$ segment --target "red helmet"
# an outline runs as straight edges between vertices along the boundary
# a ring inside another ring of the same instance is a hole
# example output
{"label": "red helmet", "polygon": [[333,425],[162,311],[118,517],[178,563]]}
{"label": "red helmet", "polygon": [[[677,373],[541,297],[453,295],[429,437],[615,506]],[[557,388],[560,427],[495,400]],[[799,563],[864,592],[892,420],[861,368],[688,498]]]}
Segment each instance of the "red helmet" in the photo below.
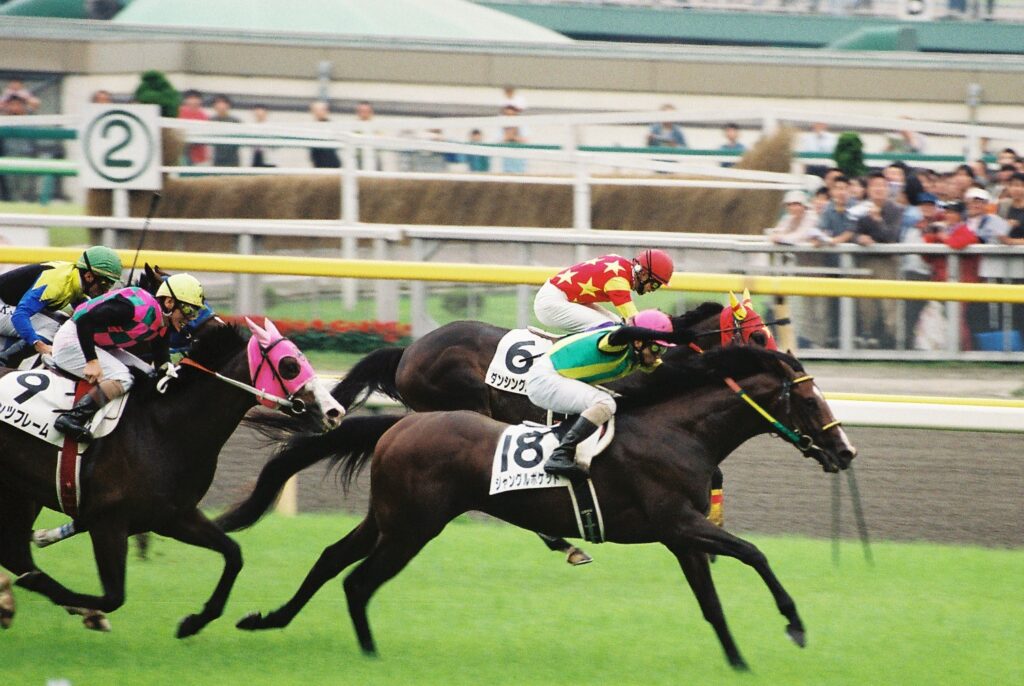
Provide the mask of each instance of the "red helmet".
{"label": "red helmet", "polygon": [[634,261],[641,267],[648,271],[649,274],[662,285],[667,284],[670,280],[674,270],[674,266],[672,258],[664,251],[657,249],[647,249],[642,251],[636,256]]}
{"label": "red helmet", "polygon": [[[672,321],[668,315],[656,309],[649,309],[638,312],[633,319],[634,326],[650,329],[667,333],[671,333],[673,329]],[[662,346],[673,347],[675,344],[660,340],[654,341]]]}

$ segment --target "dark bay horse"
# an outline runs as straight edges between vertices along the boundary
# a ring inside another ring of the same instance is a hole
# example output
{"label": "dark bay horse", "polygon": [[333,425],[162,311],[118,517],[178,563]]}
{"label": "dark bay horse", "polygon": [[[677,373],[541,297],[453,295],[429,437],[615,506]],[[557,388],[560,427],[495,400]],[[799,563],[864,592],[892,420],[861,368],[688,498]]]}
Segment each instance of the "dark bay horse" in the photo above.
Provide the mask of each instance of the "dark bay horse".
{"label": "dark bay horse", "polygon": [[[802,648],[806,634],[794,602],[773,573],[764,555],[754,546],[706,520],[711,475],[717,465],[748,438],[784,427],[803,454],[818,461],[827,473],[848,467],[856,453],[817,387],[796,358],[746,345],[715,350],[696,358],[668,361],[636,390],[618,400],[615,441],[593,461],[590,474],[599,499],[606,540],[621,543],[661,542],[676,556],[706,618],[716,632],[730,665],[739,670],[747,666],[730,634],[711,577],[707,554],[732,556],[757,570],[787,622],[786,632]],[[376,589],[399,572],[450,520],[469,510],[480,510],[526,529],[564,536],[579,535],[568,493],[559,487],[488,495],[492,462],[498,439],[507,425],[472,411],[412,413],[403,417],[352,417],[331,434],[347,436],[335,443],[338,452],[330,459],[342,468],[346,483],[365,463],[371,462],[371,495],[368,515],[350,534],[326,548],[292,599],[264,617],[256,612],[240,620],[238,627],[250,630],[285,627],[319,588],[351,564],[363,560],[344,581],[349,610],[361,648],[370,655],[376,652],[365,609]],[[778,420],[774,425],[722,381],[725,376],[737,379],[746,395]]]}
{"label": "dark bay horse", "polygon": [[[318,383],[302,353],[268,323],[266,330],[251,325],[256,335],[248,343],[240,328],[221,324],[207,326],[198,334],[188,359],[193,366],[183,365],[162,394],[152,380],[136,383],[116,431],[91,443],[82,460],[82,496],[76,519],[90,534],[103,591],[102,596],[73,592],[34,565],[30,547],[32,525],[42,506],[62,511],[55,489],[56,449],[51,444],[5,424],[0,424],[0,565],[17,575],[16,585],[43,594],[56,604],[110,612],[121,606],[125,598],[125,567],[128,535],[150,531],[218,552],[225,558],[224,570],[213,594],[200,612],[184,618],[178,628],[178,637],[193,635],[221,614],[232,585],[243,564],[239,546],[202,514],[197,505],[211,484],[221,448],[256,401],[252,389],[284,397],[276,404],[290,412],[309,432],[337,426],[343,412]],[[250,374],[250,355],[259,366]],[[245,391],[230,383],[255,386]],[[264,380],[269,368],[275,381]]]}
{"label": "dark bay horse", "polygon": [[[334,397],[348,410],[358,407],[374,392],[381,392],[415,411],[472,410],[514,425],[526,421],[545,422],[545,412],[534,406],[526,396],[490,387],[485,380],[488,367],[502,338],[510,330],[477,321],[457,321],[438,328],[406,347],[386,347],[371,353],[358,362],[332,390]],[[724,307],[715,302],[706,302],[673,320],[674,331],[690,330],[696,333],[699,347],[711,350],[727,342],[768,346],[772,344],[771,335],[745,293],[742,299]],[[566,553],[571,564],[580,564],[591,561],[587,554],[564,539],[541,534],[549,549]],[[685,345],[667,350],[666,359],[692,356],[696,350]],[[636,382],[628,377],[606,384],[612,391],[621,392]],[[524,375],[533,361],[525,357],[520,360]],[[722,478],[720,471],[716,476],[714,487],[721,488]]]}

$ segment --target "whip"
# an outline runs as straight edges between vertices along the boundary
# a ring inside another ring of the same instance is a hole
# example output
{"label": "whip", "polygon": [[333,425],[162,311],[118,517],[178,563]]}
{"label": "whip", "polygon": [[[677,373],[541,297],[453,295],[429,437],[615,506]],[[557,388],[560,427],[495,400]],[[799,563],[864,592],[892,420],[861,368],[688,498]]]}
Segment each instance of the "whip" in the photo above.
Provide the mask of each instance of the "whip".
{"label": "whip", "polygon": [[127,283],[130,287],[132,281],[138,258],[146,236],[151,221],[159,204],[161,197],[160,192],[153,192],[135,253]]}

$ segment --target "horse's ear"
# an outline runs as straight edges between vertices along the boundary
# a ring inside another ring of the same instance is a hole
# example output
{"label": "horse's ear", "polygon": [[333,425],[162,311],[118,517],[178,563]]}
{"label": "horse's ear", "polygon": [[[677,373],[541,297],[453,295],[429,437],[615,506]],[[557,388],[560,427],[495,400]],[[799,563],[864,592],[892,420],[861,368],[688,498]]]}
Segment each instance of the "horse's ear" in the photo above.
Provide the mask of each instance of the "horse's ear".
{"label": "horse's ear", "polygon": [[265,318],[264,323],[264,327],[267,334],[274,340],[276,340],[282,337],[275,325],[269,318]]}
{"label": "horse's ear", "polygon": [[742,302],[745,306],[752,302],[751,301],[751,296],[748,288],[744,288]]}
{"label": "horse's ear", "polygon": [[261,343],[268,344],[272,341],[266,330],[262,328],[246,316],[245,321],[248,327]]}
{"label": "horse's ear", "polygon": [[743,305],[732,291],[729,292],[730,302],[730,306],[735,319],[741,321],[746,317],[747,312]]}

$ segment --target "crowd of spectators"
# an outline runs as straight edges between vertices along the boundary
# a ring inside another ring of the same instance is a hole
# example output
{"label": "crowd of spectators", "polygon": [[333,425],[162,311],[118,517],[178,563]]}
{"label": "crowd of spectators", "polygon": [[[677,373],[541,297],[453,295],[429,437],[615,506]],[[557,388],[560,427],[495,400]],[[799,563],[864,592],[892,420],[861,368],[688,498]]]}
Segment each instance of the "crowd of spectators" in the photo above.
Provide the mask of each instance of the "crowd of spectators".
{"label": "crowd of spectators", "polygon": [[[946,256],[872,253],[870,247],[879,244],[943,244],[957,251],[974,244],[1024,245],[1024,160],[1008,147],[997,154],[997,167],[990,170],[985,160],[960,165],[949,173],[912,167],[898,160],[859,179],[849,178],[835,167],[824,170],[821,187],[812,198],[799,191],[786,193],[780,222],[765,232],[770,241],[781,244],[822,247],[852,242],[867,249],[856,254],[856,267],[870,270],[870,278],[945,281],[951,278]],[[904,330],[908,346],[922,348],[945,345],[933,331],[922,331],[923,320],[943,317],[941,307],[926,308],[925,302],[908,302],[902,310],[895,300],[863,299],[858,301],[857,328],[863,347],[897,348],[897,333]],[[997,256],[961,255],[954,280],[964,283],[991,282],[1024,283],[1024,266],[1019,259]],[[1003,308],[985,303],[967,303],[963,309],[960,349],[969,350],[979,347],[979,335],[1002,328]],[[824,311],[814,304],[805,318],[808,324],[804,344],[830,347],[836,344],[835,306]],[[804,266],[833,267],[839,265],[835,256],[800,255]],[[1014,305],[1010,310],[1013,329],[1024,332],[1024,308]],[[863,200],[856,196],[858,185],[864,188]],[[823,316],[830,326],[820,326]],[[901,133],[901,140],[914,139]],[[827,202],[819,198],[827,193]]]}

